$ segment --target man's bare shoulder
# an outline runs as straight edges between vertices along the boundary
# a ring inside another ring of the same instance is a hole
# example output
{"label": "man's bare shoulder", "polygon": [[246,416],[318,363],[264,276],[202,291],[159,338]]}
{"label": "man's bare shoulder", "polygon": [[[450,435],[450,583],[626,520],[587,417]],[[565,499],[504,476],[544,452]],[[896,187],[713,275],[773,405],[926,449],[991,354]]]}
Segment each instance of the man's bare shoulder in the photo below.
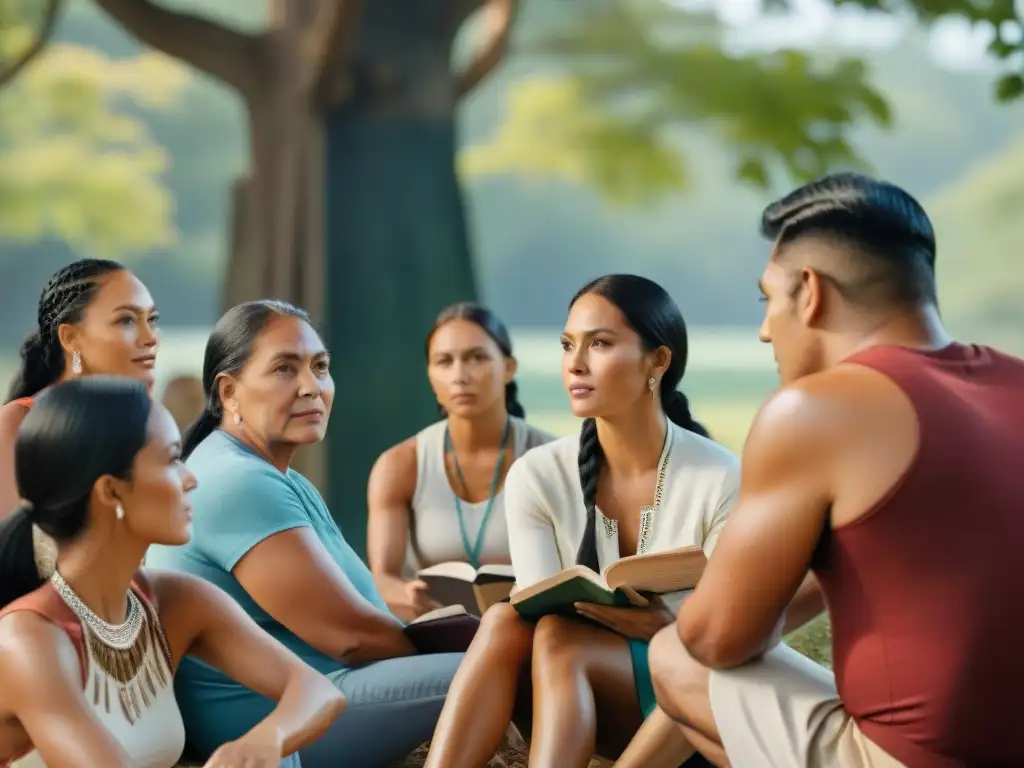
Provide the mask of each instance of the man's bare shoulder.
{"label": "man's bare shoulder", "polygon": [[748,441],[767,442],[786,447],[788,451],[809,452],[855,443],[858,436],[876,438],[878,427],[889,423],[898,412],[913,412],[906,397],[893,382],[882,374],[862,366],[842,364],[824,371],[806,376],[779,389],[764,404],[755,418]]}

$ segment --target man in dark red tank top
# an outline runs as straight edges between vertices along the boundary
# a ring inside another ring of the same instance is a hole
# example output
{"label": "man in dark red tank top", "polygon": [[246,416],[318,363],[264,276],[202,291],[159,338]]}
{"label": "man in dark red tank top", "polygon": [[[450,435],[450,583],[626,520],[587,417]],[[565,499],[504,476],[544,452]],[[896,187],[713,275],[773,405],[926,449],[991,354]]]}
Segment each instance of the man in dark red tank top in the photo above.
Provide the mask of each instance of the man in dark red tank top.
{"label": "man in dark red tank top", "polygon": [[[760,284],[767,305],[760,338],[773,346],[783,385],[759,412],[744,448],[741,494],[698,587],[670,626],[652,641],[650,660],[660,707],[715,764],[755,768],[898,766],[932,768],[1024,766],[1024,552],[1024,362],[988,348],[954,343],[940,322],[936,299],[934,234],[928,216],[909,194],[889,184],[854,174],[838,174],[803,187],[765,209],[761,229],[775,244]],[[778,643],[781,629],[795,626],[823,608],[822,591],[833,626],[833,674]]]}

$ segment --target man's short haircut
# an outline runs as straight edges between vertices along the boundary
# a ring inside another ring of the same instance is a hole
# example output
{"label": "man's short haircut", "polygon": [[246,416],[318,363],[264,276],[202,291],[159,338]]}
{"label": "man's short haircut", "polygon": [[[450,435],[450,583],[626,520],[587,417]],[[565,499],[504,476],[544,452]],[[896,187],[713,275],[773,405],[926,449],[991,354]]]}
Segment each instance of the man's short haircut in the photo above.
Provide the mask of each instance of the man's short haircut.
{"label": "man's short haircut", "polygon": [[842,270],[849,279],[843,280],[841,274],[833,274],[847,298],[855,301],[918,304],[936,302],[935,271],[936,242],[932,223],[920,203],[911,195],[893,184],[856,173],[845,172],[827,175],[803,186],[767,206],[762,214],[761,233],[775,243],[776,252],[781,256],[784,246],[804,237],[817,236],[846,248],[855,263],[852,269]]}

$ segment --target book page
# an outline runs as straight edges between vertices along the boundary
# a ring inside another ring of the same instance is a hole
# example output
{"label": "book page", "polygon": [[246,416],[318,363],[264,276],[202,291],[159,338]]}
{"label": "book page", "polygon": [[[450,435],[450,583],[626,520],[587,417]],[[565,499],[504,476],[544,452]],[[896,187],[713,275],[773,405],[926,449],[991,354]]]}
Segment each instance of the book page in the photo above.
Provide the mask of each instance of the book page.
{"label": "book page", "polygon": [[698,547],[685,547],[675,549],[624,558],[609,566],[605,572],[606,583],[613,588],[628,585],[639,592],[648,592],[658,594],[674,592],[694,587],[702,574],[707,561],[703,551]]}
{"label": "book page", "polygon": [[417,577],[421,578],[428,577],[441,577],[457,579],[471,583],[475,580],[477,573],[475,569],[468,563],[464,562],[453,561],[451,562],[440,563],[418,571]]}
{"label": "book page", "polygon": [[410,622],[407,626],[410,626],[427,622],[460,615],[468,615],[466,609],[461,605],[451,605],[430,611]]}

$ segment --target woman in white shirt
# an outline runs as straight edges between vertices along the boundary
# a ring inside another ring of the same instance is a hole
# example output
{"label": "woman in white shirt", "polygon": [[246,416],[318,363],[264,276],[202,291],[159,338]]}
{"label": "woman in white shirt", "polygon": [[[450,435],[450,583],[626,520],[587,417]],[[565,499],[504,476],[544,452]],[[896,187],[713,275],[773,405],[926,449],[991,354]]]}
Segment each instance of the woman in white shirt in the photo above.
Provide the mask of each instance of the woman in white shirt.
{"label": "woman in white shirt", "polygon": [[527,423],[517,396],[516,365],[510,337],[502,321],[486,307],[463,301],[441,311],[426,341],[427,373],[444,418],[382,453],[370,474],[368,489],[368,561],[377,584],[389,608],[406,622],[438,606],[427,595],[425,582],[414,578],[414,570],[445,562],[467,562],[476,568],[484,564],[509,564],[510,558],[503,495],[504,480],[513,461],[530,449],[554,438]]}
{"label": "woman in white shirt", "polygon": [[[580,433],[536,448],[514,464],[506,480],[506,512],[512,561],[520,589],[578,563],[599,572],[621,557],[694,545],[709,553],[734,502],[739,482],[739,459],[707,437],[704,428],[691,417],[686,397],[676,389],[687,365],[687,335],[681,312],[665,291],[654,282],[634,275],[609,275],[589,283],[573,299],[563,335],[564,379],[574,414],[585,419]],[[515,709],[517,723],[531,741],[531,766],[585,767],[595,750],[604,757],[617,757],[655,706],[647,660],[647,642],[673,619],[682,597],[667,597],[646,608],[611,609],[581,604],[576,610],[589,621],[548,615],[534,625],[521,620],[513,607],[503,603],[490,609],[452,684],[428,755],[427,768],[474,768],[484,765],[498,746]]]}

